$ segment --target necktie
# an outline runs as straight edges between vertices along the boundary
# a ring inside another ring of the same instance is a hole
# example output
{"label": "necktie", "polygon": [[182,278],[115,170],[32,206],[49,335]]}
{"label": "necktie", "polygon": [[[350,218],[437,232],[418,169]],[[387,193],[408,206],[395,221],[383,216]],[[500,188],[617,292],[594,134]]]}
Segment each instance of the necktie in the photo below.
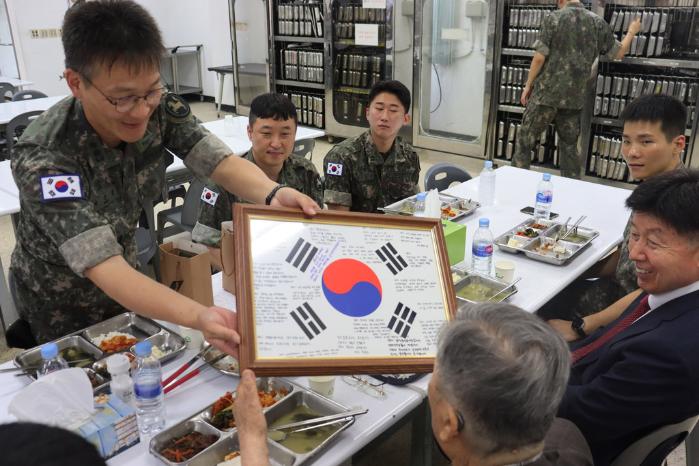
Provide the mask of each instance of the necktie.
{"label": "necktie", "polygon": [[602,346],[616,335],[629,327],[632,323],[650,310],[648,302],[649,295],[645,295],[641,300],[636,308],[613,327],[596,339],[586,345],[575,350],[572,354],[572,364],[575,364],[589,354],[593,352]]}

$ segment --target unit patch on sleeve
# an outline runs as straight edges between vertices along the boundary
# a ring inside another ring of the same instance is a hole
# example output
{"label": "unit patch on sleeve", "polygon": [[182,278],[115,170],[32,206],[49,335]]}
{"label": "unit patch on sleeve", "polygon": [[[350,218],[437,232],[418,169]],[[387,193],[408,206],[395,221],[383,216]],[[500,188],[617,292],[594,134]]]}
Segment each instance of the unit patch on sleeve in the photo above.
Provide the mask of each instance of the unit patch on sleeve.
{"label": "unit patch on sleeve", "polygon": [[79,199],[83,198],[83,193],[81,183],[80,176],[73,174],[68,175],[50,175],[40,177],[40,182],[42,197],[42,202],[46,202],[55,200],[72,199]]}
{"label": "unit patch on sleeve", "polygon": [[329,175],[342,176],[343,166],[341,163],[335,163],[329,162],[327,165],[327,174]]}
{"label": "unit patch on sleeve", "polygon": [[205,187],[203,191],[201,196],[201,200],[213,206],[215,205],[219,194],[214,191],[210,189]]}

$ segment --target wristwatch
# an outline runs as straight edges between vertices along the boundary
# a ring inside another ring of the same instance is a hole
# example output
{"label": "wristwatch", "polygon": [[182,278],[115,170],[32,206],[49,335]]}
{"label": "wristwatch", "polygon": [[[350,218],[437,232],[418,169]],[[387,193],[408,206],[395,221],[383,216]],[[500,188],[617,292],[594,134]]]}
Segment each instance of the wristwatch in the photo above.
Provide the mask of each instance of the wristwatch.
{"label": "wristwatch", "polygon": [[571,324],[572,329],[574,330],[579,337],[583,338],[587,336],[585,329],[585,322],[583,318],[577,313],[573,318]]}
{"label": "wristwatch", "polygon": [[277,192],[282,188],[286,187],[286,185],[284,184],[278,184],[267,196],[265,200],[265,205],[270,205]]}

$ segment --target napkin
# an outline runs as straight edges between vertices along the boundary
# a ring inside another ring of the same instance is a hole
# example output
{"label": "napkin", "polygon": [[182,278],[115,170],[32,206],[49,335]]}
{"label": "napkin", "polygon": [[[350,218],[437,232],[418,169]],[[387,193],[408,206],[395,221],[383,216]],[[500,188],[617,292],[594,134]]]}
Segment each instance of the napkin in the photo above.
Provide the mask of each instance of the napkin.
{"label": "napkin", "polygon": [[35,381],[15,395],[8,408],[8,412],[13,415],[20,421],[32,422],[59,426],[68,429],[77,429],[92,416],[94,409],[93,388],[86,373],[80,368],[68,368],[51,373]]}

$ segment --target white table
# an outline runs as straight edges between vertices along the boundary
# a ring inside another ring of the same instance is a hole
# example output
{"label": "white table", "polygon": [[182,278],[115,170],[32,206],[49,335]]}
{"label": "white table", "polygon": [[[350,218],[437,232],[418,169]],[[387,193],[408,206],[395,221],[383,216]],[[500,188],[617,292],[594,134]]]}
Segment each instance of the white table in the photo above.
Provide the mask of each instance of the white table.
{"label": "white table", "polygon": [[22,88],[25,86],[29,86],[35,84],[31,81],[29,81],[11,77],[3,76],[0,75],[0,82],[3,82],[8,83],[17,88]]}
{"label": "white table", "polygon": [[[319,456],[312,464],[316,466],[333,466],[341,464],[370,442],[410,413],[422,403],[423,397],[419,392],[406,387],[385,386],[387,395],[384,399],[378,399],[370,396],[345,383],[338,377],[335,384],[334,400],[348,407],[365,407],[369,409],[368,413],[357,418],[354,424],[340,434],[334,443]],[[222,375],[215,371],[208,371],[179,387],[166,396],[167,423],[168,427],[196,413],[228,391],[235,390],[239,378]],[[0,374],[0,422],[10,422],[14,420],[7,410],[10,402],[17,393],[31,381],[25,377],[15,377],[11,374]],[[142,440],[139,444],[109,460],[109,465],[161,465],[160,461],[148,453],[148,440]],[[212,277],[215,304],[228,308],[235,308],[234,296],[222,289],[220,273]],[[183,356],[167,364],[164,369],[164,376],[170,374],[195,354],[189,349]],[[291,379],[296,383],[307,386],[304,376]],[[11,367],[13,363],[7,362],[0,367]]]}
{"label": "white table", "polygon": [[11,121],[15,117],[24,113],[37,110],[44,111],[66,97],[65,95],[61,96],[56,96],[13,102],[7,102],[0,105],[0,125],[5,125]]}

